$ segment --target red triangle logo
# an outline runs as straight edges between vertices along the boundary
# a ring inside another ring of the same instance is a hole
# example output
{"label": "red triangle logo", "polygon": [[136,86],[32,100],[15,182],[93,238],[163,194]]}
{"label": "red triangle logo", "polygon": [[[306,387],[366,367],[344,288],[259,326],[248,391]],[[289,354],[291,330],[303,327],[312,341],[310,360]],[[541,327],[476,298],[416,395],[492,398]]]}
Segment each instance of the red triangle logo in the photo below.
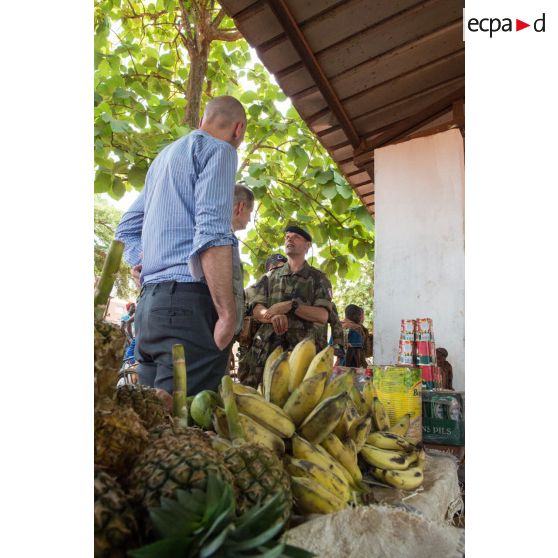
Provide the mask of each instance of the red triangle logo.
{"label": "red triangle logo", "polygon": [[516,31],[519,31],[528,27],[530,27],[530,24],[523,22],[522,20],[516,19]]}

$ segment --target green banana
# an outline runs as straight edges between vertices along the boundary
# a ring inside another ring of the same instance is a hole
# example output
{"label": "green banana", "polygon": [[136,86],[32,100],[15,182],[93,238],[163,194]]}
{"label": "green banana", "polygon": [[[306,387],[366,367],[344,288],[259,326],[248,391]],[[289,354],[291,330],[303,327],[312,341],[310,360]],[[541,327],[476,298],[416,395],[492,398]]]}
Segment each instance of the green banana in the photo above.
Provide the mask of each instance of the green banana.
{"label": "green banana", "polygon": [[292,393],[299,385],[302,381],[313,359],[316,355],[316,347],[314,339],[311,337],[307,337],[295,345],[289,357],[290,378],[289,379],[289,392]]}
{"label": "green banana", "polygon": [[306,477],[291,477],[291,486],[295,504],[299,511],[304,514],[316,513],[327,514],[342,510],[346,507],[346,502],[330,491],[314,479]]}
{"label": "green banana", "polygon": [[274,404],[263,399],[262,397],[250,394],[237,394],[235,397],[239,411],[249,416],[266,428],[277,435],[282,438],[289,438],[294,434],[295,426],[290,418],[281,408]]}
{"label": "green banana", "polygon": [[291,394],[282,408],[290,417],[296,426],[300,425],[313,409],[320,400],[328,374],[324,372],[307,379],[303,381]]}
{"label": "green banana", "polygon": [[264,380],[263,389],[265,399],[282,408],[289,396],[289,380],[290,376],[289,361],[289,356],[287,352],[284,352],[271,364],[269,372]]}
{"label": "green banana", "polygon": [[318,444],[331,432],[332,432],[343,415],[345,409],[347,398],[347,394],[343,393],[327,399],[319,403],[316,407],[306,418],[299,427],[299,431],[300,435],[312,443]]}

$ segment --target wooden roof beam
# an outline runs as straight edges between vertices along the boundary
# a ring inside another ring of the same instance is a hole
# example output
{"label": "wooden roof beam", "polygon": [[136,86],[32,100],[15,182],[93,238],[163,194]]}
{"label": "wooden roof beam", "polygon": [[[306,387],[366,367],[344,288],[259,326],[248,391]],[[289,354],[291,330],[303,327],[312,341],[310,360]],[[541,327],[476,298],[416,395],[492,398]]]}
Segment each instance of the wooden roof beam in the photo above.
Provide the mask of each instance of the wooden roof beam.
{"label": "wooden roof beam", "polygon": [[452,107],[454,102],[464,97],[464,86],[449,94],[418,113],[412,116],[402,120],[377,137],[372,140],[364,142],[364,146],[355,150],[355,156],[353,160],[354,165],[360,168],[365,166],[370,163],[373,158],[373,151],[378,148],[383,146],[394,140],[409,134],[431,121],[435,119]]}
{"label": "wooden roof beam", "polygon": [[335,115],[352,145],[355,148],[361,144],[361,140],[352,123],[345,111],[337,95],[323,71],[300,29],[295,19],[289,10],[285,0],[267,0],[269,6],[288,36],[295,49],[301,58],[302,62],[318,86],[330,109]]}

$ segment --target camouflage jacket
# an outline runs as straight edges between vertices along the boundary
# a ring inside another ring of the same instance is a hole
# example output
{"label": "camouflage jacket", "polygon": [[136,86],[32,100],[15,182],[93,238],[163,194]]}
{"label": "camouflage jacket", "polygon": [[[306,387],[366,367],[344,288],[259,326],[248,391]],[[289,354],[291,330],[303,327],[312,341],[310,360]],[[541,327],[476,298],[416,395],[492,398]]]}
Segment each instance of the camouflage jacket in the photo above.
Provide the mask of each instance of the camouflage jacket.
{"label": "camouflage jacket", "polygon": [[[255,286],[255,294],[252,300],[252,305],[261,304],[268,308],[277,303],[293,299],[303,304],[326,308],[329,314],[332,308],[331,297],[331,284],[327,278],[322,272],[305,262],[301,270],[295,273],[291,273],[288,263],[267,273]],[[283,336],[282,343],[286,349],[290,349],[306,336],[311,335],[315,338],[318,347],[325,347],[325,340],[319,331],[321,326],[300,318],[291,312],[287,315],[289,331]],[[273,328],[271,324],[262,324],[258,330],[258,335],[262,335],[266,338],[272,336]]]}
{"label": "camouflage jacket", "polygon": [[[253,290],[250,294],[251,310],[259,303],[268,308],[277,303],[293,299],[302,304],[325,308],[330,314],[332,307],[332,293],[331,284],[327,278],[322,272],[305,262],[303,267],[297,273],[291,273],[288,263],[267,273],[253,286]],[[251,346],[239,367],[239,377],[242,382],[255,386],[261,378],[261,373],[267,357],[272,350],[279,345],[283,346],[284,350],[291,350],[300,341],[308,336],[314,337],[318,350],[324,348],[327,343],[326,336],[323,332],[324,327],[313,322],[302,319],[292,313],[288,313],[288,332],[281,336],[275,335],[272,324],[260,324],[255,335]]]}

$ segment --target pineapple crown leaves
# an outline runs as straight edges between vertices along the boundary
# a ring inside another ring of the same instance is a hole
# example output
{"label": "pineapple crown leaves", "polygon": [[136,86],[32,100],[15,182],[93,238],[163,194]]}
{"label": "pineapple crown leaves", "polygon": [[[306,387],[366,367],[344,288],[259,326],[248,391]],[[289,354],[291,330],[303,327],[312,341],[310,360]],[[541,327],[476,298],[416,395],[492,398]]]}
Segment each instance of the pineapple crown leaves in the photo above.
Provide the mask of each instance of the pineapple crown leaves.
{"label": "pineapple crown leaves", "polygon": [[206,491],[196,490],[190,491],[176,490],[175,499],[161,498],[161,507],[150,509],[150,515],[160,540],[136,550],[129,551],[129,555],[135,558],[208,558],[257,556],[268,558],[282,557],[299,558],[309,558],[314,555],[304,550],[273,540],[283,527],[282,515],[286,504],[279,494],[261,506],[255,506],[240,516],[235,516],[235,500],[231,486],[216,475],[209,474]]}

